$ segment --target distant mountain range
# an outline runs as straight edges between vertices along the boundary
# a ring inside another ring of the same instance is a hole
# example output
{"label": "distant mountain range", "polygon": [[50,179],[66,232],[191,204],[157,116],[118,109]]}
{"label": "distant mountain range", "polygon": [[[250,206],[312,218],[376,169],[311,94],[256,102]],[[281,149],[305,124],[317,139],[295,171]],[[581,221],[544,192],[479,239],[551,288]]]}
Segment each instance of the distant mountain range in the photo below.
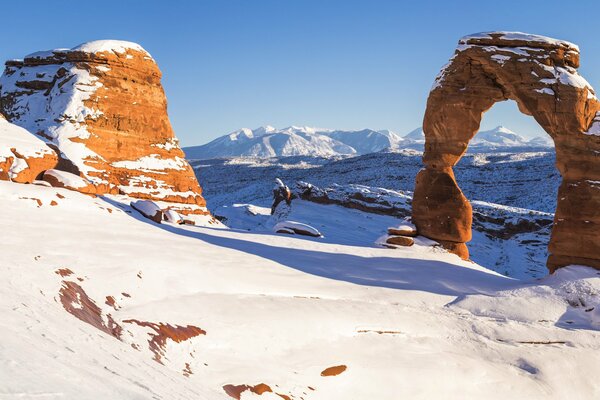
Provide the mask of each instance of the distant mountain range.
{"label": "distant mountain range", "polygon": [[[360,155],[384,151],[395,151],[406,149],[422,151],[425,141],[422,128],[418,128],[403,136],[389,130],[381,130],[377,131],[369,129],[354,131],[333,130],[309,127],[292,126],[278,130],[270,125],[251,130],[245,127],[200,146],[187,147],[183,149],[188,159],[206,159],[236,157],[261,157],[305,156],[320,157],[349,156]],[[543,137],[526,138],[501,125],[491,130],[479,132],[469,145],[469,150],[480,152],[515,151],[526,151],[547,149],[553,147],[552,139]]]}

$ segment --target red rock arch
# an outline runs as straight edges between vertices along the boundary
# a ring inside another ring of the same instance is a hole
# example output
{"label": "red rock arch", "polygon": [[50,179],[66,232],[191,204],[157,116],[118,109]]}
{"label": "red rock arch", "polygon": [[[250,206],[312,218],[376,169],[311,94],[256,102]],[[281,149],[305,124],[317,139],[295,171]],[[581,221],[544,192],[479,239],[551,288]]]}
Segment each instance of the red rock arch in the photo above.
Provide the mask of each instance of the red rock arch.
{"label": "red rock arch", "polygon": [[448,249],[464,258],[469,258],[466,244],[471,238],[472,209],[456,182],[452,168],[466,152],[469,142],[478,131],[482,115],[498,101],[515,100],[521,112],[533,117],[552,138],[556,147],[556,164],[562,178],[549,250],[548,268],[552,272],[560,267],[572,264],[588,265],[600,269],[600,104],[592,87],[576,72],[579,65],[579,48],[571,43],[539,36],[513,32],[491,32],[467,36],[461,39],[454,55],[437,77],[428,98],[423,127],[426,139],[424,160],[425,167],[417,176],[413,204],[413,219],[421,235],[440,241]]}

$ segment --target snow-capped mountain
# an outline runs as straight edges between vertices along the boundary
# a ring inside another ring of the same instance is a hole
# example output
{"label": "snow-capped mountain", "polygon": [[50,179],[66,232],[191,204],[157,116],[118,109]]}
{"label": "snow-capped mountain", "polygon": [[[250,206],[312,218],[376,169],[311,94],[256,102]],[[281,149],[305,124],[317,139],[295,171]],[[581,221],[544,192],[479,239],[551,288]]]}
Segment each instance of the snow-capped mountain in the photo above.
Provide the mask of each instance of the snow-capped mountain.
{"label": "snow-capped mountain", "polygon": [[250,157],[261,157],[292,156],[301,155],[319,157],[330,157],[340,155],[353,155],[357,153],[355,149],[313,128],[292,126],[279,130],[270,126],[266,126],[252,130],[244,128],[218,138],[211,142],[201,146],[189,147],[184,150],[188,159],[204,159],[241,156]]}
{"label": "snow-capped mountain", "polygon": [[399,135],[392,131],[386,130],[375,131],[370,129],[364,129],[359,131],[339,131],[341,130],[322,133],[355,149],[357,154],[365,154],[377,152],[388,149],[401,147],[403,140]]}
{"label": "snow-capped mountain", "polygon": [[415,143],[424,143],[425,141],[425,136],[422,127],[419,127],[410,132],[404,136],[403,137],[404,141],[409,141]]}
{"label": "snow-capped mountain", "polygon": [[[425,138],[422,128],[418,128],[403,136],[389,130],[378,130],[366,129],[354,131],[324,129],[301,126],[291,126],[280,130],[270,126],[264,126],[253,130],[244,128],[218,138],[204,145],[183,148],[188,159],[204,159],[238,157],[255,157],[260,158],[294,156],[303,156],[318,157],[353,156],[391,150],[395,151],[404,149],[423,150]],[[552,147],[552,142],[549,138],[537,137],[529,140],[505,127],[499,126],[491,130],[479,132],[469,146],[480,152],[501,150],[510,148],[528,150],[526,149]]]}
{"label": "snow-capped mountain", "polygon": [[535,137],[531,139],[528,139],[503,126],[497,126],[496,128],[485,131],[481,131],[474,137],[469,146],[471,147],[491,149],[503,148],[534,147],[553,147],[552,140],[548,137]]}
{"label": "snow-capped mountain", "polygon": [[391,148],[397,148],[403,140],[398,134],[390,131],[376,131],[369,129],[354,131],[332,130],[302,126],[292,126],[278,130],[269,125],[252,130],[247,128],[240,129],[204,145],[185,148],[186,155],[190,159],[204,159],[228,157],[264,157],[297,156],[327,157],[356,155],[376,152]]}

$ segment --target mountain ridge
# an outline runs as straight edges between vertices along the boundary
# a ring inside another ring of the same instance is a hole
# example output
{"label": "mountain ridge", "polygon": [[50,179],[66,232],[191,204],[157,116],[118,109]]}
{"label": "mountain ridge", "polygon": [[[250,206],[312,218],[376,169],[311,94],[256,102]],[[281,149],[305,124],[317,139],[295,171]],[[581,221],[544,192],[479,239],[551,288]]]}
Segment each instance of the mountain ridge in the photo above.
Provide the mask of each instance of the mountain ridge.
{"label": "mountain ridge", "polygon": [[[391,130],[375,130],[367,128],[360,130],[339,130],[299,126],[291,126],[280,129],[267,125],[255,129],[243,128],[239,129],[203,145],[186,147],[183,149],[188,159],[204,159],[238,157],[254,157],[261,158],[291,156],[330,157],[363,155],[383,151],[394,151],[406,149],[422,151],[425,143],[424,133],[421,127],[417,128],[403,136]],[[528,139],[501,125],[493,129],[479,132],[473,139],[470,146],[480,152],[522,148],[527,150],[552,147],[551,139],[539,136]]]}

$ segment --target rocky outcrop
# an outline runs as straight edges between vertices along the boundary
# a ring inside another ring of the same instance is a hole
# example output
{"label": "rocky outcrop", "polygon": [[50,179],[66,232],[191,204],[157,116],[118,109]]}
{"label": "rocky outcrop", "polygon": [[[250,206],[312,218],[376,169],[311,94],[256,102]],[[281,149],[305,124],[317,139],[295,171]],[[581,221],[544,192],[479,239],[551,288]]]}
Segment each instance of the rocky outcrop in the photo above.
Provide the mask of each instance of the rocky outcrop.
{"label": "rocky outcrop", "polygon": [[130,206],[137,211],[143,216],[157,223],[161,223],[163,219],[163,212],[158,204],[150,200],[138,200],[130,203]]}
{"label": "rocky outcrop", "polygon": [[67,188],[65,189],[76,191],[87,194],[96,194],[96,188],[89,182],[80,176],[64,171],[53,169],[49,169],[43,173],[42,177],[44,181],[50,183],[51,187]]}
{"label": "rocky outcrop", "polygon": [[161,73],[152,57],[141,47],[133,43],[117,41],[97,41],[84,44],[68,50],[63,49],[34,53],[21,60],[8,61],[0,83],[0,110],[11,122],[36,134],[61,154],[57,168],[79,175],[93,183],[98,193],[121,193],[132,197],[170,203],[171,207],[185,214],[207,214],[201,191],[192,169],[186,161],[173,132],[167,113],[167,102],[161,83]]}
{"label": "rocky outcrop", "polygon": [[426,138],[424,158],[425,168],[417,177],[413,203],[413,219],[420,234],[439,241],[452,251],[468,257],[465,245],[471,238],[472,211],[469,203],[456,182],[452,168],[466,152],[469,142],[478,131],[482,114],[498,101],[515,100],[521,112],[532,116],[553,139],[556,147],[556,164],[563,180],[560,188],[549,251],[548,268],[552,271],[559,267],[571,264],[581,264],[600,268],[600,153],[600,104],[592,87],[576,72],[579,65],[579,48],[572,43],[530,34],[503,32],[492,32],[467,36],[461,39],[455,54],[436,79],[428,99],[423,128]]}
{"label": "rocky outcrop", "polygon": [[19,183],[30,183],[39,178],[44,171],[55,166],[59,160],[56,153],[41,140],[19,126],[9,123],[0,113],[0,180],[10,180]]}
{"label": "rocky outcrop", "polygon": [[412,198],[407,192],[397,191],[381,188],[377,188],[353,184],[344,186],[335,184],[327,188],[321,188],[307,182],[299,181],[296,185],[293,195],[305,200],[321,204],[332,204],[367,212],[386,215],[391,215],[403,218],[410,215],[410,203]]}
{"label": "rocky outcrop", "polygon": [[386,240],[387,244],[400,246],[409,247],[413,245],[414,245],[414,239],[411,237],[404,236],[400,235],[390,235]]}

